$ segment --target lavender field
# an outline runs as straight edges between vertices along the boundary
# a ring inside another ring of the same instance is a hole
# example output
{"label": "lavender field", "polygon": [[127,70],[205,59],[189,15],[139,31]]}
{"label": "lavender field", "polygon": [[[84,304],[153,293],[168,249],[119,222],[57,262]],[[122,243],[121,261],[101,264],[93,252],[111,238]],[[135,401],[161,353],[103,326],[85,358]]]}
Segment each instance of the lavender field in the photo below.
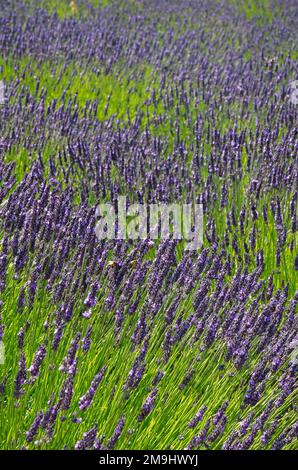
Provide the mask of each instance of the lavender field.
{"label": "lavender field", "polygon": [[[296,0],[7,0],[0,0],[0,450],[162,449],[179,450],[289,450],[298,449],[297,387],[298,349],[298,4]],[[130,204],[195,203],[204,207],[203,246],[187,251],[184,239],[98,239],[96,232],[98,204],[115,203],[123,195]]]}

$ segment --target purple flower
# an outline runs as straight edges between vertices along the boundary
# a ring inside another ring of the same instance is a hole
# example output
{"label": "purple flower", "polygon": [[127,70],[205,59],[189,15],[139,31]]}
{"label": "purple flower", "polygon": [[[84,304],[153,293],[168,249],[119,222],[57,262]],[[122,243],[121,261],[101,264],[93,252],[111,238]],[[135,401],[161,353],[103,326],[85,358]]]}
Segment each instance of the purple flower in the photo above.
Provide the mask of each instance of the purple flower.
{"label": "purple flower", "polygon": [[204,415],[206,410],[207,410],[207,406],[205,404],[197,413],[191,421],[189,422],[188,427],[192,429],[194,429],[197,425],[202,419]]}
{"label": "purple flower", "polygon": [[224,402],[215,415],[212,420],[213,425],[215,425],[220,421],[221,421],[227,408],[229,404],[229,402],[228,400]]}
{"label": "purple flower", "polygon": [[19,368],[15,381],[15,383],[14,396],[19,399],[24,392],[23,389],[23,385],[24,385],[26,381],[27,375],[26,361],[24,352],[21,352],[21,354],[19,364]]}
{"label": "purple flower", "polygon": [[65,379],[60,392],[60,399],[59,406],[61,410],[68,410],[70,407],[74,391],[74,380],[73,376],[70,376]]}
{"label": "purple flower", "polygon": [[27,443],[28,443],[32,442],[35,437],[42,422],[44,415],[42,411],[40,411],[36,416],[30,428],[26,433],[26,439]]}
{"label": "purple flower", "polygon": [[94,379],[93,379],[89,388],[85,395],[82,396],[79,400],[79,407],[81,410],[85,410],[87,408],[91,405],[96,392],[100,384],[104,377],[107,368],[103,367],[99,373],[95,375]]}
{"label": "purple flower", "polygon": [[114,449],[114,448],[122,433],[125,423],[125,418],[123,417],[121,417],[117,424],[117,425],[112,436],[107,443],[107,446],[106,446],[108,450]]}
{"label": "purple flower", "polygon": [[83,345],[82,348],[84,353],[87,353],[90,349],[91,343],[91,339],[90,339],[92,331],[92,327],[90,326],[89,325],[85,336],[82,340]]}
{"label": "purple flower", "polygon": [[138,417],[138,421],[142,421],[153,411],[157,396],[158,393],[158,389],[156,387],[148,396],[142,406],[141,411]]}
{"label": "purple flower", "polygon": [[196,448],[198,448],[204,443],[205,443],[210,425],[210,420],[208,419],[205,424],[203,429],[198,435],[193,437],[191,441],[187,447],[187,450],[192,450]]}
{"label": "purple flower", "polygon": [[31,375],[31,379],[32,383],[35,381],[40,373],[40,367],[46,355],[46,349],[45,345],[40,345],[42,346],[39,346],[33,360],[32,364],[29,368],[28,371]]}
{"label": "purple flower", "polygon": [[92,449],[94,446],[97,435],[97,426],[93,426],[89,431],[83,434],[83,438],[76,443],[74,448],[76,449],[74,450],[85,450]]}

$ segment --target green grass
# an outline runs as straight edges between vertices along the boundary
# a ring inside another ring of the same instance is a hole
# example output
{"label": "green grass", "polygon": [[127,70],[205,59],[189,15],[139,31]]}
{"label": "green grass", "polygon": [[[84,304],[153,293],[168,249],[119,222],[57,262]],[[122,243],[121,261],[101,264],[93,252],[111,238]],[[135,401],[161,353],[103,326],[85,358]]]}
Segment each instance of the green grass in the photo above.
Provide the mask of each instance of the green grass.
{"label": "green grass", "polygon": [[[277,10],[280,14],[282,8],[278,6],[278,2],[275,0],[230,0],[231,4],[232,4],[240,11],[245,13],[246,17],[249,21],[255,21],[259,24],[270,24],[274,21]],[[273,10],[272,5],[275,5]]]}

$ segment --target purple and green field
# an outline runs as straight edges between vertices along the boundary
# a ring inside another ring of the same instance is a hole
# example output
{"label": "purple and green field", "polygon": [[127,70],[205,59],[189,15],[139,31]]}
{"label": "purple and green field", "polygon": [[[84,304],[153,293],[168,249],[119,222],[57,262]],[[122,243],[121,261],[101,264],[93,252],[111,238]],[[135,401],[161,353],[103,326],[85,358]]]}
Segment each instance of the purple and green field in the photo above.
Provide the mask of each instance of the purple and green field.
{"label": "purple and green field", "polygon": [[[116,449],[121,450],[245,450],[298,449],[298,395],[297,391],[298,343],[298,0],[22,0],[0,0],[0,450]],[[203,243],[198,249],[188,250],[184,239],[175,239],[171,217],[169,238],[99,239],[96,233],[99,204],[115,204],[121,195],[131,204],[199,204],[203,209]]]}

